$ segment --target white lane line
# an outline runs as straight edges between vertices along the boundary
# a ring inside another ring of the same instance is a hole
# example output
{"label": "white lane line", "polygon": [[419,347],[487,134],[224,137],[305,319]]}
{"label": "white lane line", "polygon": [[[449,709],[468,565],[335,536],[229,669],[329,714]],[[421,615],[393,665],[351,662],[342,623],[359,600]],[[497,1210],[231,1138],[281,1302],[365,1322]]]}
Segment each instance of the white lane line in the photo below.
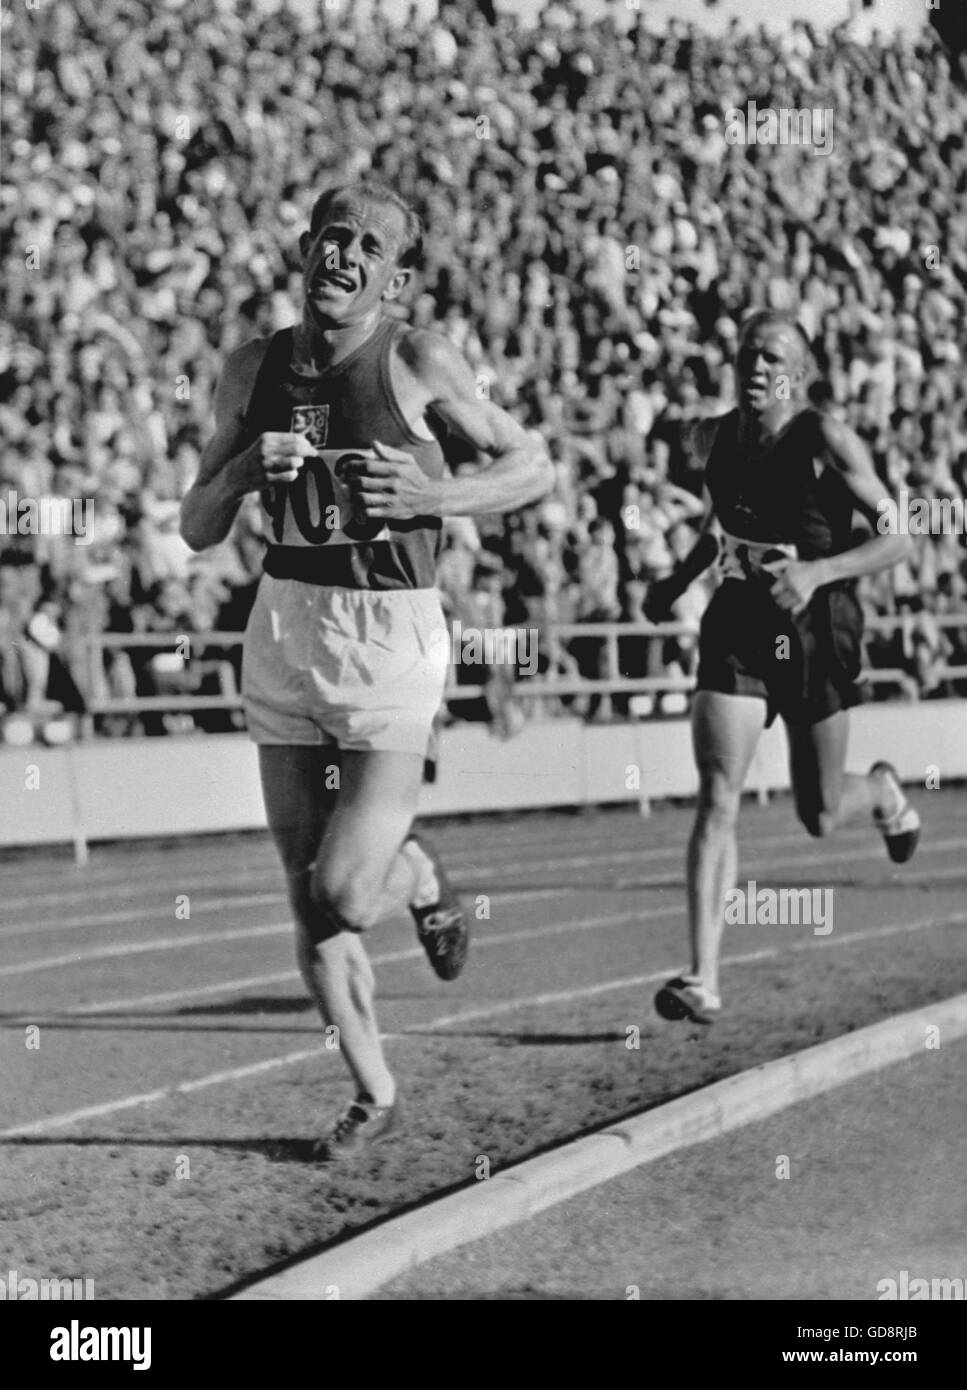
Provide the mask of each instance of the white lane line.
{"label": "white lane line", "polygon": [[[190,997],[198,997],[301,980],[298,970],[290,970],[182,989],[76,1006],[65,1010],[58,1010],[50,1016],[58,1018],[94,1015],[120,1009],[141,1008],[151,1004],[168,1003]],[[511,932],[475,937],[474,944],[475,949],[514,944],[523,941],[674,915],[683,915],[683,906],[669,906],[650,909],[636,909],[615,914],[586,918]],[[374,954],[369,958],[374,966],[424,958],[423,947],[416,946]],[[44,1014],[42,1009],[4,1021],[4,1026],[35,1021]]]}
{"label": "white lane line", "polygon": [[[22,921],[0,928],[0,938],[80,928],[105,924],[169,919],[173,915],[176,892],[174,888],[165,887],[163,903],[133,904],[127,908],[105,913],[88,912],[81,916],[40,922]],[[215,910],[272,901],[285,902],[285,890],[280,868],[275,864],[274,875],[278,880],[278,887],[273,891],[236,897],[228,895],[190,903],[192,911]],[[546,866],[553,868],[582,862],[583,866],[605,864],[618,857],[648,861],[666,859],[677,861],[683,856],[681,846],[672,846],[666,849],[613,851],[585,861],[566,860],[554,862]],[[544,868],[546,861],[527,861],[518,863],[482,865],[472,867],[447,865],[451,875],[460,878],[476,875],[500,875]],[[146,884],[140,891],[162,896],[156,886]],[[186,892],[193,885],[177,880],[177,893]],[[111,896],[130,895],[134,890],[129,888]],[[4,899],[5,911],[12,907],[11,901]],[[245,878],[239,878],[239,886],[246,887]],[[28,900],[19,906],[33,906]],[[200,885],[209,888],[210,880]],[[47,905],[56,905],[56,899]]]}
{"label": "white lane line", "polygon": [[[136,925],[174,920],[176,894],[172,893],[166,903],[143,904],[122,909],[51,921],[23,922],[0,928],[0,939],[26,935],[31,937],[40,933],[63,931],[117,924]],[[202,912],[246,907],[274,903],[284,907],[286,898],[284,887],[273,891],[208,898],[191,898],[190,910],[196,917]]]}
{"label": "white lane line", "polygon": [[[83,897],[114,897],[152,890],[152,884],[160,879],[169,884],[175,878],[184,889],[210,886],[213,878],[224,876],[237,882],[240,859],[246,864],[246,877],[278,871],[279,860],[266,831],[253,843],[220,848],[217,853],[202,847],[207,838],[209,846],[222,837],[199,835],[188,844],[162,846],[157,839],[139,848],[128,845],[114,848],[117,862],[69,868],[53,875],[49,864],[29,858],[0,865],[0,891],[6,881],[20,883],[34,875],[48,883],[52,881],[62,886],[43,893],[30,893],[17,897],[4,896],[4,903],[12,910],[57,904]],[[561,833],[549,832],[538,839],[509,832],[495,837],[485,822],[453,840],[447,831],[427,830],[449,861],[477,851],[483,842],[489,850],[540,853],[561,844]],[[610,828],[595,827],[593,833],[575,834],[576,847],[614,846],[616,831],[640,824],[630,805],[620,818],[624,825]],[[577,824],[561,828],[569,835],[579,831]],[[139,862],[147,857],[151,862],[123,863],[125,858]],[[132,871],[140,877],[132,883]]]}
{"label": "white lane line", "polygon": [[292,923],[288,921],[243,929],[212,933],[202,933],[138,942],[128,942],[31,961],[26,961],[0,967],[0,978],[83,964],[95,960],[110,959],[170,950],[179,950],[189,946],[200,945],[285,934],[292,931]]}
{"label": "white lane line", "polygon": [[[100,883],[91,880],[85,871],[77,871],[78,877],[59,891],[3,897],[6,913],[77,903],[79,898],[89,902],[119,898],[133,900],[138,894],[171,897],[178,893],[211,888],[214,879],[224,876],[243,889],[265,881],[266,877],[274,878],[282,888],[282,874],[277,855],[273,854],[264,864],[253,868],[249,858],[246,868],[240,871],[238,860],[227,861],[203,874],[194,868],[186,872],[179,872],[177,866],[162,862],[146,866],[135,866],[139,877],[132,879],[130,868],[124,881],[115,882],[113,877]],[[452,872],[494,872],[529,868],[534,860],[509,863],[481,863],[465,860],[465,854],[472,851],[470,846],[465,850],[446,852],[447,862],[457,866]],[[593,849],[598,842],[603,847],[614,848],[615,836],[611,835],[594,841],[581,841],[579,849]],[[535,857],[550,848],[559,848],[559,843],[535,842]],[[510,846],[516,853],[527,852],[527,843],[513,842]],[[20,878],[28,875],[31,866],[24,864]],[[677,852],[674,845],[658,854]],[[488,850],[496,847],[488,840]]]}
{"label": "white lane line", "polygon": [[[81,965],[93,961],[181,949],[190,946],[290,934],[294,928],[290,919],[281,922],[219,932],[203,933],[128,943],[116,943],[51,957],[46,957],[0,967],[0,977],[40,972],[47,969]],[[489,895],[492,903],[514,899],[532,901],[563,896],[566,890],[548,888],[543,890]],[[373,959],[385,961],[408,958],[412,954],[419,956],[423,951],[417,951],[385,955]]]}
{"label": "white lane line", "polygon": [[[182,949],[187,946],[202,945],[282,934],[291,929],[290,922],[217,932],[162,938],[147,942],[116,943],[51,957],[44,957],[0,967],[0,977],[25,974],[61,967],[82,965],[90,961]],[[779,872],[784,877],[804,867],[883,860],[883,849],[879,847],[861,853],[848,850],[837,853],[815,853],[786,860],[778,867],[772,859],[765,861],[754,859],[741,865],[742,874],[761,872],[760,863]],[[516,890],[489,894],[492,901],[537,901],[543,898],[566,896],[575,890],[569,887]],[[638,876],[629,880],[614,879],[608,889],[659,887],[666,882],[668,870],[657,874]],[[950,838],[925,847],[924,852],[942,853],[963,848],[963,841]],[[599,857],[595,864],[604,865],[639,856],[622,853]],[[937,871],[936,877],[957,875],[961,870]],[[561,860],[563,867],[579,866],[579,860]],[[895,886],[885,883],[884,888]]]}
{"label": "white lane line", "polygon": [[[77,929],[83,927],[128,923],[135,927],[169,922],[173,916],[173,902],[162,908],[156,908],[153,914],[147,909],[135,912],[127,910],[38,924],[21,924],[14,927],[0,929],[0,939],[19,936],[33,936],[40,933]],[[227,912],[235,908],[274,903],[281,907],[287,906],[285,890],[242,896],[192,900],[189,907],[196,919],[205,911]],[[530,899],[534,900],[561,895],[564,890],[557,888],[492,892],[488,895],[492,901]]]}
{"label": "white lane line", "polygon": [[[94,1002],[64,1010],[56,1010],[52,1017],[94,1016],[119,1011],[138,1011],[156,1006],[249,991],[274,985],[295,983],[302,979],[296,969],[280,971],[118,999]],[[505,943],[510,944],[537,936],[582,929],[585,919],[551,928],[536,928],[529,932],[505,933],[492,937],[475,936],[474,948]],[[599,925],[614,925],[642,920],[651,916],[680,916],[684,911],[684,907],[669,905],[654,912],[648,909],[622,914],[613,918],[591,919]],[[374,965],[421,958],[421,949],[413,948],[390,953],[382,953],[370,957]],[[23,1014],[6,1021],[6,1026],[33,1021],[44,1016],[44,1010],[39,1008],[28,1014]],[[960,867],[933,873],[930,878],[959,878],[965,870]],[[557,896],[550,892],[540,896]],[[918,881],[913,878],[911,887]]]}
{"label": "white lane line", "polygon": [[[45,1133],[87,1119],[159,1102],[177,1095],[244,1078],[332,1052],[325,1046],[286,1054],[242,1067],[227,1069],[149,1092],[58,1114],[0,1131],[0,1140]],[[664,978],[679,967],[671,965],[636,976],[624,976],[592,985],[516,998],[441,1017],[420,1028],[402,1029],[390,1036],[398,1038],[417,1038],[458,1023],[474,1022],[531,1007],[541,1007],[638,987]],[[759,962],[789,953],[857,943],[967,921],[967,913],[957,913],[935,915],[912,922],[889,924],[883,927],[823,938],[821,945],[811,941],[769,947],[723,958],[723,967]]]}
{"label": "white lane line", "polygon": [[[171,913],[176,894],[211,888],[211,879],[183,879],[179,876],[170,876],[161,888],[156,881],[119,886],[109,894],[102,892],[85,896],[96,901],[99,897],[124,898],[131,900],[131,907],[108,915],[86,912],[83,917],[60,919],[54,922],[20,921],[0,930],[0,936],[26,934],[38,930],[55,930],[75,925],[96,925],[99,921],[131,919],[144,912]],[[665,848],[612,850],[593,857],[548,861],[539,859],[499,863],[447,862],[448,870],[453,877],[499,875],[579,864],[584,867],[608,862],[614,856],[639,859],[645,862],[667,858],[681,858],[684,850],[680,844]],[[50,895],[45,901],[40,898],[4,899],[5,914],[41,906],[55,907],[64,899]],[[257,882],[265,883],[266,873],[255,876],[244,874],[233,875],[233,881],[242,890]],[[271,867],[271,874],[278,884],[274,896],[284,897],[284,881],[277,861]],[[148,893],[156,899],[155,904],[134,903],[136,893]],[[70,901],[76,902],[79,894],[70,894]],[[233,899],[226,895],[224,902],[229,906]]]}
{"label": "white lane line", "polygon": [[[967,875],[967,861],[952,867],[934,868],[922,864],[922,856],[918,855],[917,866],[886,866],[896,876],[879,884],[865,883],[843,885],[844,891],[887,892],[961,878]],[[761,888],[791,878],[793,870],[801,866],[813,867],[818,864],[854,863],[883,857],[875,853],[867,854],[844,853],[835,855],[786,860],[781,866],[767,866],[775,871],[767,878],[757,879]],[[654,887],[667,882],[663,875],[650,878],[612,879],[609,890],[624,891],[637,887]],[[740,878],[736,886],[743,887],[745,879],[762,873],[762,869],[754,860],[740,866]],[[953,848],[963,850],[963,843],[944,842],[934,847],[941,853]],[[820,876],[813,874],[804,877],[816,879]]]}
{"label": "white lane line", "polygon": [[[33,874],[57,885],[45,894],[7,900],[19,906],[74,897],[82,890],[123,893],[137,889],[131,882],[131,867],[125,860],[144,861],[133,866],[140,875],[153,870],[160,878],[170,879],[178,864],[202,886],[218,875],[234,877],[240,861],[250,868],[275,868],[279,863],[267,830],[251,843],[222,844],[222,835],[198,835],[178,846],[155,839],[140,846],[116,845],[106,852],[113,855],[113,862],[86,865],[82,870],[72,865],[53,875],[48,864],[28,859],[0,864],[0,888],[6,880],[29,878]],[[639,836],[643,822],[630,801],[623,811],[618,812],[612,825],[590,825],[585,828],[576,820],[549,830],[546,834],[534,837],[511,830],[495,836],[492,826],[484,820],[456,835],[444,828],[427,827],[427,833],[449,859],[459,859],[479,851],[482,844],[492,852],[536,853],[559,848],[563,838],[574,843],[577,849],[614,845],[617,834]]]}
{"label": "white lane line", "polygon": [[[96,1002],[55,1011],[50,1017],[57,1018],[95,1015],[120,1010],[138,1010],[157,1004],[165,1004],[187,999],[208,997],[251,990],[277,984],[291,983],[301,979],[298,970],[290,969],[206,985],[141,995],[123,999]],[[33,1015],[20,1014],[11,1022],[19,1024],[33,1021]],[[39,1008],[36,1012],[39,1018],[45,1012]],[[12,1021],[6,1020],[4,1026]]]}
{"label": "white lane line", "polygon": [[241,1079],[332,1052],[324,1046],[313,1048],[290,1053],[243,1067],[216,1072],[189,1082],[177,1083],[150,1092],[75,1110],[0,1132],[0,1139],[29,1136],[48,1132],[77,1122],[156,1103],[229,1081]]}
{"label": "white lane line", "polygon": [[[274,857],[261,869],[246,868],[240,871],[238,863],[201,875],[195,872],[189,875],[178,872],[177,866],[160,864],[154,865],[133,864],[127,868],[127,879],[99,884],[88,880],[85,870],[77,870],[77,880],[62,890],[43,893],[29,893],[16,897],[3,897],[5,908],[14,911],[58,906],[63,903],[75,903],[79,900],[92,901],[103,899],[132,899],[139,894],[159,894],[163,891],[174,893],[212,887],[213,881],[222,876],[244,887],[263,881],[268,873],[280,874],[278,857]],[[18,885],[33,872],[41,874],[42,870],[24,865],[17,879]]]}
{"label": "white lane line", "polygon": [[[139,879],[99,888],[82,880],[62,893],[29,895],[18,898],[3,898],[5,913],[44,906],[55,907],[65,901],[76,902],[80,896],[89,901],[104,898],[132,898],[137,894],[148,894],[170,900],[176,893],[210,889],[216,874],[191,877],[172,872],[169,866],[158,865],[166,874],[146,878],[141,870]],[[529,871],[546,867],[588,866],[607,861],[607,854],[543,861],[537,852],[529,859],[504,862],[468,859],[465,853],[445,855],[451,874],[457,877]],[[615,849],[615,834],[601,841],[602,850],[649,862],[671,857],[680,859],[684,853],[684,839],[667,846],[647,846],[647,831],[642,831],[642,846],[629,845],[624,849]],[[242,890],[264,882],[267,874],[278,880],[280,894],[284,891],[278,859],[274,857],[263,869],[238,871],[228,864],[223,871]],[[740,846],[740,856],[749,850],[801,845],[807,842],[804,830],[792,833],[746,840]],[[868,841],[868,836],[850,829],[840,840],[855,835],[858,846]],[[559,849],[560,841],[542,848]],[[583,842],[577,849],[594,848]],[[518,852],[527,846],[513,845]]]}
{"label": "white lane line", "polygon": [[[765,860],[762,853],[785,845],[806,847],[815,843],[803,833],[795,836],[778,837],[774,840],[755,840],[739,846],[739,863],[741,871],[746,863],[767,863],[770,868],[792,869],[802,865],[848,862],[859,860],[883,860],[885,851],[881,842],[871,840],[868,835],[856,840],[854,848],[831,852],[816,853],[784,859],[777,868],[774,855]],[[670,849],[651,851],[634,849],[616,850],[590,858],[568,857],[555,860],[545,860],[519,865],[494,866],[488,871],[496,874],[528,870],[535,873],[554,869],[592,868],[631,860],[637,862],[672,858],[675,869],[683,866],[685,855],[685,842]],[[924,842],[917,856],[954,850],[962,851],[965,843],[964,837]],[[663,874],[649,878],[636,878],[634,882],[646,885],[663,882]]]}
{"label": "white lane line", "polygon": [[[681,968],[680,962],[674,966],[632,977],[620,977],[591,986],[568,990],[551,992],[520,999],[510,1000],[441,1017],[420,1028],[404,1028],[399,1031],[404,1035],[419,1035],[465,1022],[471,1022],[511,1012],[524,1007],[540,1007],[640,986],[662,980]],[[723,967],[749,964],[779,957],[784,954],[852,944],[934,927],[967,922],[967,913],[956,913],[935,915],[911,922],[889,924],[883,927],[823,937],[821,944],[812,939],[731,955],[723,955],[721,962]]]}

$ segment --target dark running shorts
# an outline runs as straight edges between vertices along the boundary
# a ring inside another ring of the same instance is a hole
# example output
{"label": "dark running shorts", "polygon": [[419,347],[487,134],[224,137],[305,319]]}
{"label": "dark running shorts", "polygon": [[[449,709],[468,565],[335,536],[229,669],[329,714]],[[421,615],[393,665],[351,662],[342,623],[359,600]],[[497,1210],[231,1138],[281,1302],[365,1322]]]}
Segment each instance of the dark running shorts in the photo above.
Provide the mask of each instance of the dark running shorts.
{"label": "dark running shorts", "polygon": [[811,725],[860,702],[857,684],[862,655],[862,612],[852,587],[828,586],[818,591],[804,614],[793,615],[780,609],[771,596],[766,583],[754,580],[725,580],[714,594],[701,622],[698,690],[762,697],[767,701],[767,723],[771,725],[778,714],[791,725]]}

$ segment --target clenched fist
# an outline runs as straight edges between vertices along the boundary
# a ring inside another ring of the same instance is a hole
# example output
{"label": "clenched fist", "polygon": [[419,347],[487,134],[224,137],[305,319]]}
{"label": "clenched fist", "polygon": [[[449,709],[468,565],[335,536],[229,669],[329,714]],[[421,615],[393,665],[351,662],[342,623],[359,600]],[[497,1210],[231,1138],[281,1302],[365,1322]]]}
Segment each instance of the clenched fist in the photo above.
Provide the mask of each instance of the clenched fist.
{"label": "clenched fist", "polygon": [[291,432],[265,432],[246,450],[238,457],[237,464],[240,474],[240,482],[246,491],[259,491],[263,488],[275,484],[293,482],[298,475],[305,458],[314,455],[316,451],[305,435]]}
{"label": "clenched fist", "polygon": [[770,593],[780,608],[795,615],[805,611],[816,591],[827,582],[822,561],[803,561],[784,559],[762,564],[761,569],[773,577]]}

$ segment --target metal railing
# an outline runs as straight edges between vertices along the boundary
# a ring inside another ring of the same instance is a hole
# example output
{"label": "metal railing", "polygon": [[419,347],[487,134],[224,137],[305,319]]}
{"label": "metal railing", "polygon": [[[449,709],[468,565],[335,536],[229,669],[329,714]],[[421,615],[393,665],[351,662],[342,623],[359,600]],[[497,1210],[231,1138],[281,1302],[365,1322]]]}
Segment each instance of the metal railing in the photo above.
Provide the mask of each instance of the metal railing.
{"label": "metal railing", "polygon": [[[241,647],[243,633],[212,631],[198,633],[102,634],[88,641],[85,662],[89,720],[112,715],[136,717],[142,714],[190,714],[211,711],[241,711],[234,666],[226,654]],[[601,717],[609,717],[612,696],[686,695],[695,688],[694,677],[666,673],[631,677],[621,674],[621,642],[636,639],[658,642],[670,637],[697,641],[696,628],[682,623],[598,622],[549,625],[539,631],[552,670],[515,680],[511,687],[514,700],[530,701],[589,696],[600,697]],[[145,650],[175,655],[186,652],[183,667],[154,678],[171,688],[151,695],[114,695],[104,692],[109,683],[105,658],[112,652]],[[860,678],[866,685],[894,687],[908,701],[920,698],[917,682],[909,672],[899,668],[865,667]],[[563,662],[574,665],[567,645],[577,639],[601,640],[597,676],[563,674],[553,668]],[[457,684],[455,668],[451,666],[444,697],[451,706],[486,696],[489,688],[486,683]],[[866,623],[866,636],[894,633],[910,620],[902,618],[877,618]],[[967,680],[967,665],[941,665],[934,672],[940,681]],[[967,629],[966,614],[934,616],[933,620],[940,629]],[[195,689],[206,676],[214,676],[219,685],[218,693],[199,694]]]}

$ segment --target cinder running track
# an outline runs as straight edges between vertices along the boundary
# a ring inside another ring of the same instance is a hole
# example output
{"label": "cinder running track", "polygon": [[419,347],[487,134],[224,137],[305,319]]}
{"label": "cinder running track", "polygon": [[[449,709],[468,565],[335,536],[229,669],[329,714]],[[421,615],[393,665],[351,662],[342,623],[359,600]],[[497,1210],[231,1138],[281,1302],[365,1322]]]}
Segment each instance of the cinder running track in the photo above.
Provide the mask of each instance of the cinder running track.
{"label": "cinder running track", "polygon": [[[958,791],[920,793],[927,834],[916,860],[897,870],[870,829],[860,825],[833,841],[809,841],[785,801],[743,808],[740,883],[832,890],[833,930],[751,924],[728,929],[724,1019],[711,1030],[661,1023],[650,1006],[656,983],[685,964],[682,861],[690,811],[660,807],[648,821],[627,810],[482,819],[439,826],[433,833],[476,919],[474,949],[465,976],[448,987],[431,975],[408,921],[383,922],[372,934],[381,1021],[406,1108],[400,1133],[350,1173],[331,1172],[306,1162],[311,1139],[348,1093],[342,1063],[326,1042],[294,968],[286,904],[272,846],[264,836],[97,849],[83,871],[59,857],[9,859],[0,866],[0,1265],[31,1275],[93,1278],[97,1297],[188,1298],[219,1296],[286,1260],[321,1249],[389,1215],[476,1180],[483,1159],[496,1169],[753,1065],[967,989],[967,797]],[[643,1297],[762,1297],[762,1266],[734,1255],[786,1201],[798,1242],[837,1225],[834,1175],[827,1190],[816,1164],[833,1149],[876,1187],[881,1232],[896,1239],[875,1252],[901,1251],[910,1206],[909,1153],[891,1166],[884,1151],[905,1133],[930,1128],[941,1148],[924,1148],[918,1182],[944,1210],[943,1166],[963,1137],[942,1097],[963,1072],[942,1049],[928,1085],[897,1083],[883,1153],[871,1146],[883,1114],[851,1102],[851,1087],[693,1152],[582,1197],[573,1222],[533,1247],[536,1264],[509,1279],[506,1245],[473,1248],[454,1288],[456,1296],[621,1297],[635,1284]],[[782,1296],[859,1296],[864,1273],[823,1264],[812,1293],[792,1275]],[[617,1213],[630,1245],[616,1262],[595,1263],[592,1228],[610,1249],[609,1213]],[[443,1296],[437,1270],[407,1280],[406,1296]],[[790,1154],[791,1180],[775,1179],[776,1154]],[[581,1253],[578,1272],[564,1260],[560,1241]],[[947,1258],[940,1245],[913,1258]]]}

